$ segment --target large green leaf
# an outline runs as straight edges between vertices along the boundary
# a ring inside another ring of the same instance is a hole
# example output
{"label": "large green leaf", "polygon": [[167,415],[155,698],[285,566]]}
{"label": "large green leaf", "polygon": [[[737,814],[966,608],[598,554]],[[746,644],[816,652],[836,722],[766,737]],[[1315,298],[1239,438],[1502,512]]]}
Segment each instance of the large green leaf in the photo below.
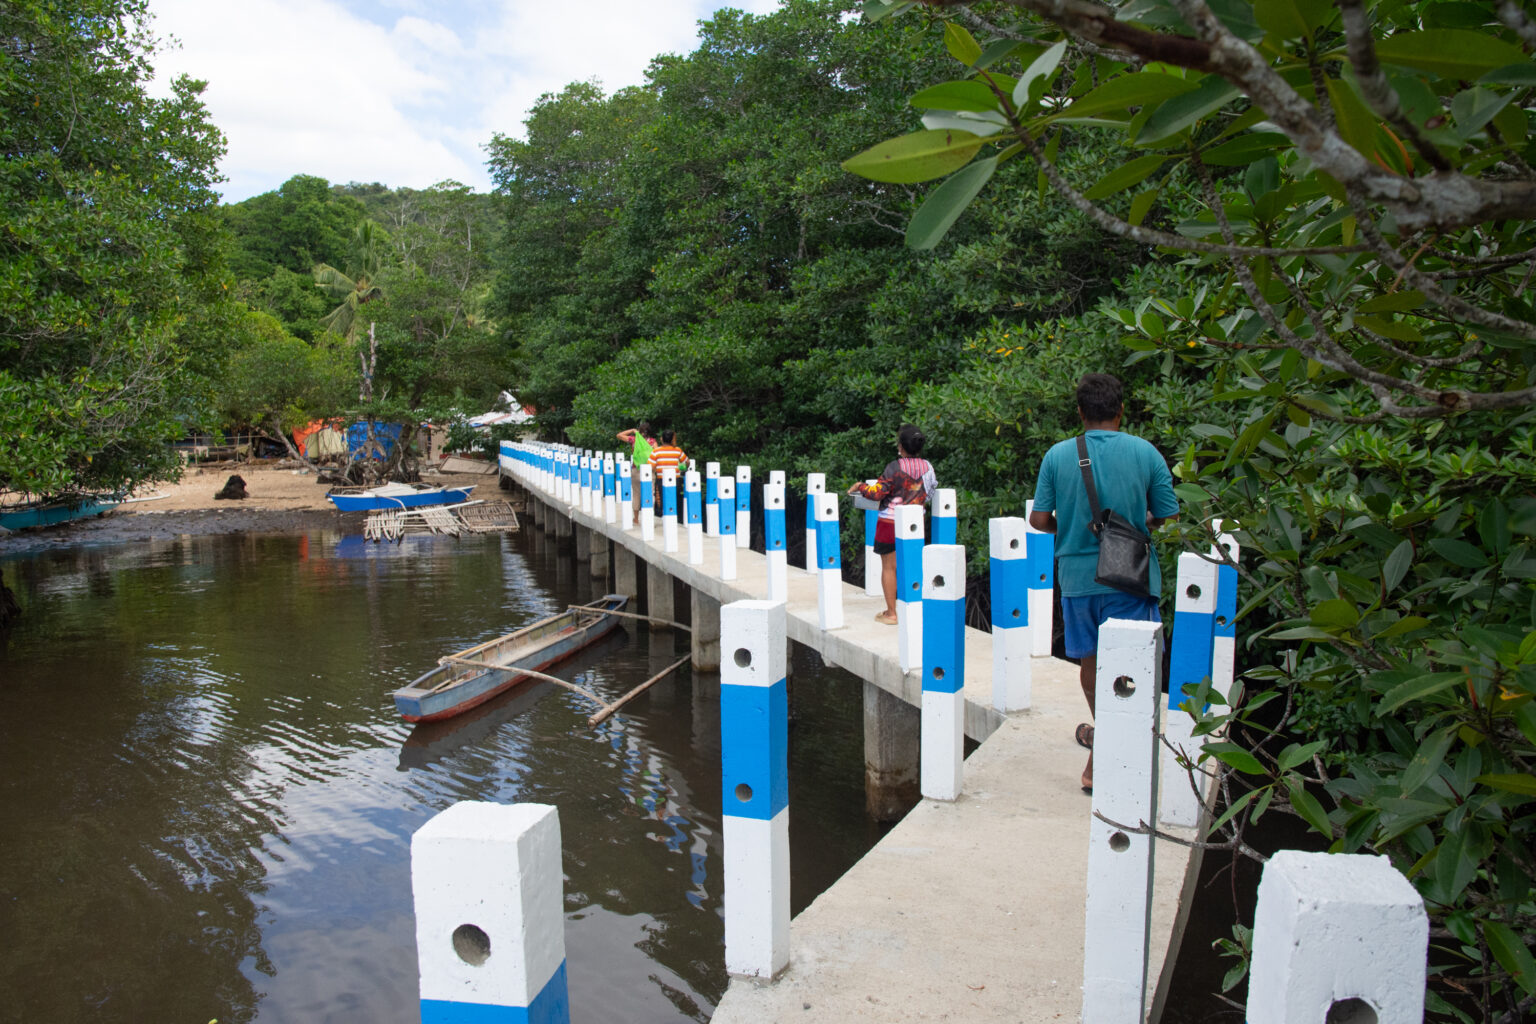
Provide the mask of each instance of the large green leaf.
{"label": "large green leaf", "polygon": [[1330,20],[1333,14],[1332,5],[1325,0],[1264,0],[1253,5],[1253,14],[1259,25],[1281,39],[1311,39],[1316,29]]}
{"label": "large green leaf", "polygon": [[922,90],[913,96],[910,101],[913,106],[922,109],[983,112],[997,110],[999,106],[997,97],[984,82],[972,79],[945,82]]}
{"label": "large green leaf", "polygon": [[1115,194],[1144,180],[1161,167],[1170,158],[1166,155],[1152,154],[1136,158],[1115,168],[1084,192],[1084,197],[1091,200],[1101,199]]}
{"label": "large green leaf", "polygon": [[1482,550],[1467,542],[1453,538],[1431,538],[1428,542],[1430,547],[1447,560],[1460,567],[1476,569],[1485,567],[1488,563],[1487,556]]}
{"label": "large green leaf", "polygon": [[1291,146],[1291,140],[1281,132],[1253,132],[1239,136],[1201,151],[1201,158],[1204,163],[1215,166],[1244,166],[1263,156],[1269,155],[1277,150]]}
{"label": "large green leaf", "polygon": [[1226,742],[1217,742],[1205,745],[1205,753],[1215,757],[1235,769],[1246,774],[1261,775],[1266,774],[1262,765],[1252,753],[1234,743]]}
{"label": "large green leaf", "polygon": [[843,169],[875,181],[904,184],[924,182],[949,174],[969,163],[985,140],[971,132],[948,130],[917,132],[881,143],[843,162]]}
{"label": "large green leaf", "polygon": [[1298,781],[1288,784],[1287,789],[1288,797],[1292,806],[1297,812],[1311,827],[1325,836],[1332,837],[1333,832],[1326,813],[1317,799],[1307,792],[1304,785]]}
{"label": "large green leaf", "polygon": [[1508,971],[1522,990],[1528,994],[1536,991],[1536,962],[1522,937],[1502,922],[1489,921],[1484,923],[1484,931],[1490,951],[1498,962]]}
{"label": "large green leaf", "polygon": [[1447,689],[1462,681],[1466,677],[1461,672],[1441,672],[1422,675],[1394,687],[1386,693],[1376,712],[1379,717],[1390,713],[1409,701],[1422,699]]}
{"label": "large green leaf", "polygon": [[1490,37],[1486,32],[1443,28],[1400,33],[1376,42],[1377,57],[1385,63],[1399,65],[1456,79],[1475,79],[1490,71],[1514,64],[1529,63],[1528,58],[1518,46]]}
{"label": "large green leaf", "polygon": [[1016,108],[1025,109],[1031,101],[1031,91],[1036,82],[1048,82],[1051,75],[1055,72],[1066,49],[1066,42],[1063,40],[1044,51],[1033,61],[1016,83],[1012,96],[1012,100]]}
{"label": "large green leaf", "polygon": [[1145,71],[1110,79],[1067,107],[1062,116],[1081,118],[1117,111],[1122,111],[1164,101],[1197,88],[1198,83],[1161,72]]}
{"label": "large green leaf", "polygon": [[933,190],[909,223],[906,235],[906,245],[917,250],[927,250],[937,244],[994,174],[998,161],[996,157],[973,162],[951,176]]}
{"label": "large green leaf", "polygon": [[1403,797],[1409,797],[1438,772],[1455,737],[1457,727],[1453,726],[1435,731],[1425,738],[1413,755],[1399,780],[1400,790]]}
{"label": "large green leaf", "polygon": [[1195,89],[1166,100],[1151,115],[1143,126],[1135,141],[1138,146],[1155,145],[1182,131],[1230,102],[1240,94],[1237,87],[1216,75],[1208,75],[1200,81]]}
{"label": "large green leaf", "polygon": [[1529,774],[1487,774],[1476,777],[1476,781],[1497,789],[1528,796],[1536,797],[1536,776]]}
{"label": "large green leaf", "polygon": [[945,21],[944,26],[944,35],[946,48],[955,59],[968,66],[973,66],[982,55],[982,49],[971,33],[964,27],[953,21]]}

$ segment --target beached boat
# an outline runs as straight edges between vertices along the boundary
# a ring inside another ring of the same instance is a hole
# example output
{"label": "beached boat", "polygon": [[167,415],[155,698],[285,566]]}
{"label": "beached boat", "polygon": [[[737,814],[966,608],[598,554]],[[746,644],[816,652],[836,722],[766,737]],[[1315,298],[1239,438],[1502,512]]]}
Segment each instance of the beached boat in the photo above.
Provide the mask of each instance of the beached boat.
{"label": "beached boat", "polygon": [[537,672],[573,654],[610,632],[618,623],[619,617],[608,612],[624,612],[628,598],[622,595],[608,595],[589,607],[573,608],[509,634],[439,659],[439,666],[392,694],[397,708],[407,722],[427,722],[443,720],[473,708],[525,680],[529,670]]}
{"label": "beached boat", "polygon": [[466,502],[475,485],[456,487],[445,487],[426,484],[388,483],[369,487],[350,487],[336,488],[328,493],[327,498],[342,512],[410,508]]}
{"label": "beached boat", "polygon": [[97,515],[113,509],[124,502],[119,498],[105,495],[80,495],[69,498],[46,501],[37,501],[8,506],[0,506],[0,526],[8,530],[14,530],[53,525]]}

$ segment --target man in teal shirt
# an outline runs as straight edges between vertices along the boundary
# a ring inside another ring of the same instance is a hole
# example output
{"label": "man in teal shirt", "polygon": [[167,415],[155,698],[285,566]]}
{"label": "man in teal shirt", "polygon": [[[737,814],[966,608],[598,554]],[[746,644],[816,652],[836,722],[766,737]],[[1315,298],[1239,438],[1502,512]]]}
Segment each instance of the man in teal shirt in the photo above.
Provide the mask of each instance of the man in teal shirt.
{"label": "man in teal shirt", "polygon": [[[1061,591],[1066,656],[1080,660],[1080,683],[1092,714],[1095,708],[1095,680],[1099,627],[1110,618],[1159,622],[1157,598],[1161,583],[1155,546],[1150,557],[1149,599],[1116,590],[1095,581],[1099,544],[1090,527],[1091,513],[1075,437],[1053,445],[1041,464],[1029,523],[1038,530],[1056,534],[1056,578]],[[1077,399],[1100,507],[1113,510],[1132,523],[1145,522],[1149,531],[1178,513],[1167,462],[1148,441],[1120,432],[1124,397],[1119,379],[1107,374],[1089,373],[1078,382]],[[1078,741],[1092,750],[1092,725],[1078,726]],[[1092,792],[1092,753],[1082,776],[1083,789]]]}

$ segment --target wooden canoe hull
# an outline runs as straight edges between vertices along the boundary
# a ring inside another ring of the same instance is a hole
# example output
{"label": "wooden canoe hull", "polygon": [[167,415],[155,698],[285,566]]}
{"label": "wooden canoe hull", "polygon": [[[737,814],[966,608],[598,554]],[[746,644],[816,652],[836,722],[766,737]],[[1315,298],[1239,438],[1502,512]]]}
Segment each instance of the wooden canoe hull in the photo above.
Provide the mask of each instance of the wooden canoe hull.
{"label": "wooden canoe hull", "polygon": [[0,527],[10,530],[16,530],[53,525],[97,515],[115,508],[122,502],[109,498],[88,498],[75,502],[66,501],[13,507],[0,510]]}
{"label": "wooden canoe hull", "polygon": [[[437,722],[461,714],[529,679],[527,670],[540,671],[589,645],[612,630],[620,619],[601,611],[569,611],[454,655],[496,665],[496,669],[444,660],[442,664],[392,694],[397,709],[407,722]],[[628,600],[624,595],[608,595],[597,603],[612,611],[624,611]]]}

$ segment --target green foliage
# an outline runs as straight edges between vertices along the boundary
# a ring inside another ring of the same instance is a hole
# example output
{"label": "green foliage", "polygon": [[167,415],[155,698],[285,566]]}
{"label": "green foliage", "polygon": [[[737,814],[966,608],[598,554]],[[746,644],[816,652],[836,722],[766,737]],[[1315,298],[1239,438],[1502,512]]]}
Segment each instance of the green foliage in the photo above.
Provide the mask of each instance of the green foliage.
{"label": "green foliage", "polygon": [[7,214],[0,238],[0,433],[11,441],[0,448],[0,487],[49,494],[86,490],[121,490],[173,466],[166,443],[199,411],[203,375],[217,369],[219,333],[232,316],[211,187],[223,142],[198,98],[203,85],[182,77],[161,100],[146,94],[153,48],[144,4],[135,0],[95,0],[60,11],[55,4],[23,0],[0,7],[0,202]]}

